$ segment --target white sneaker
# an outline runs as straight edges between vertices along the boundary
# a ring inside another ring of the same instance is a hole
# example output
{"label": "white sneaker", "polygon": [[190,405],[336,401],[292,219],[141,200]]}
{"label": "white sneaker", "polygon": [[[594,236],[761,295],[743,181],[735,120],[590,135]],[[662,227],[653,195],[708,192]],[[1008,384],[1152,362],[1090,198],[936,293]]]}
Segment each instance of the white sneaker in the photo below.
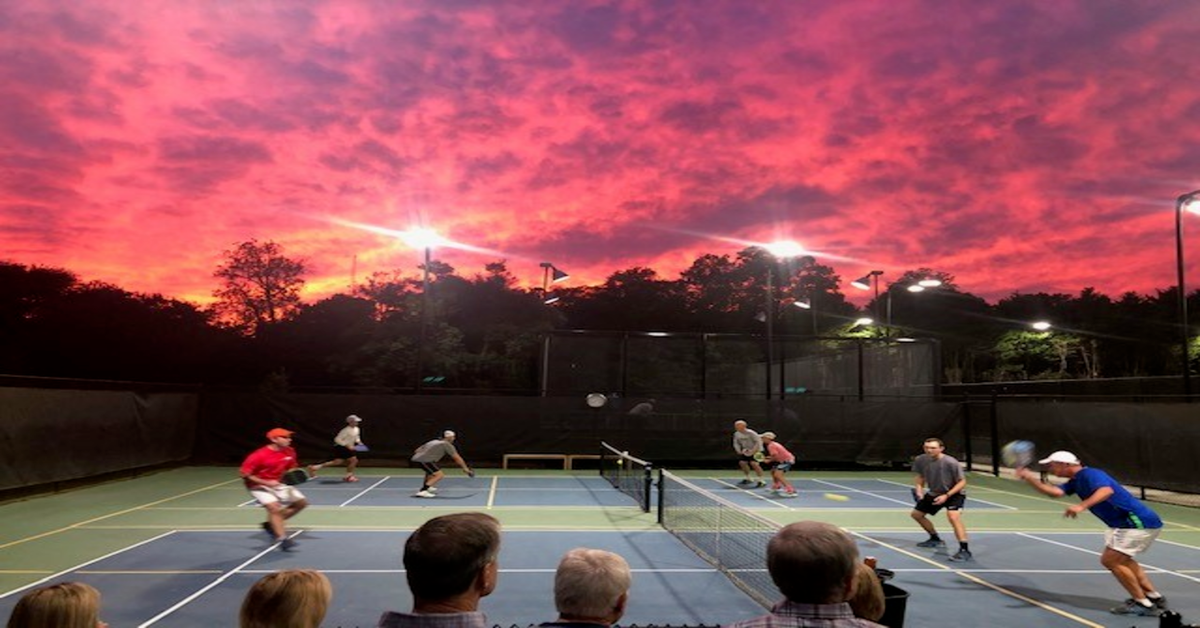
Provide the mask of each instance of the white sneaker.
{"label": "white sneaker", "polygon": [[426,491],[432,493],[436,493],[438,490],[438,488],[431,486],[426,489]]}
{"label": "white sneaker", "polygon": [[414,494],[414,497],[425,498],[432,498],[436,497],[434,493],[430,492],[427,490],[422,490]]}

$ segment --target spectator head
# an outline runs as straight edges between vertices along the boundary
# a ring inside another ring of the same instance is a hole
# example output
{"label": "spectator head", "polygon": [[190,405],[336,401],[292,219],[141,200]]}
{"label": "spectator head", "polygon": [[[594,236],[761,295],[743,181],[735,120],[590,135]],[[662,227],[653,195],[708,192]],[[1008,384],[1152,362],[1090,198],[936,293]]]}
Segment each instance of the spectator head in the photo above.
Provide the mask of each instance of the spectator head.
{"label": "spectator head", "polygon": [[558,565],[555,577],[555,602],[561,621],[581,621],[614,624],[623,616],[631,583],[631,571],[626,561],[620,555],[599,549],[575,548],[565,554]]}
{"label": "spectator head", "polygon": [[774,583],[789,600],[800,603],[825,604],[846,601],[854,578],[858,554],[857,548],[852,538],[838,527],[827,523],[811,521],[803,521],[786,525],[769,541],[767,551],[767,566]]}
{"label": "spectator head", "polygon": [[417,607],[429,602],[443,601],[461,597],[470,600],[471,611],[480,599],[495,590],[498,571],[497,560],[500,548],[501,534],[500,521],[484,513],[467,512],[438,516],[424,523],[406,541],[403,559],[407,580]]}
{"label": "spectator head", "polygon": [[885,599],[882,584],[874,569],[865,563],[859,562],[855,571],[853,587],[848,601],[855,616],[861,618],[876,622],[882,617],[885,610]]}
{"label": "spectator head", "polygon": [[302,569],[276,571],[263,577],[250,588],[243,601],[240,611],[240,628],[318,628],[325,616],[332,598],[332,587],[326,576],[318,571]]}
{"label": "spectator head", "polygon": [[56,628],[106,628],[107,624],[99,620],[100,593],[94,588],[86,584],[74,582],[66,582],[38,588],[31,591],[22,596],[13,609],[7,624],[7,628],[42,628],[52,626]]}

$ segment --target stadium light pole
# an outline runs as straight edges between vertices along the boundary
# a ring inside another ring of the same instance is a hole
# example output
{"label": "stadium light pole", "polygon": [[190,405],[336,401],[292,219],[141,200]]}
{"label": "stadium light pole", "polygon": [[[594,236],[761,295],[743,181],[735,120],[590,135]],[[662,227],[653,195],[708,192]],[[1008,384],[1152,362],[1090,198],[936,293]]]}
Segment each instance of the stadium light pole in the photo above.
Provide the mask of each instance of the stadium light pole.
{"label": "stadium light pole", "polygon": [[[920,293],[930,288],[937,287],[942,285],[942,281],[932,278],[927,278],[911,284],[907,285],[905,289],[909,292],[914,293]],[[886,326],[889,336],[891,334],[893,323],[892,289],[896,284],[888,285],[886,292]]]}
{"label": "stadium light pole", "polygon": [[868,274],[851,282],[851,285],[862,290],[867,290],[871,289],[873,279],[874,295],[873,302],[875,319],[879,319],[879,276],[883,274],[884,270],[871,270]]}
{"label": "stadium light pole", "polygon": [[1175,208],[1176,268],[1179,305],[1178,310],[1179,315],[1182,369],[1182,383],[1185,396],[1185,401],[1190,400],[1191,390],[1191,378],[1189,360],[1190,339],[1184,264],[1183,227],[1183,212],[1186,210],[1190,212],[1200,214],[1200,190],[1196,190],[1177,197]]}
{"label": "stadium light pole", "polygon": [[416,361],[416,383],[415,388],[418,392],[422,389],[425,347],[430,314],[430,276],[431,254],[432,248],[444,242],[443,238],[433,230],[425,228],[412,228],[400,234],[401,239],[409,246],[415,249],[423,249],[424,254],[422,294],[421,320]]}
{"label": "stadium light pole", "polygon": [[548,305],[559,300],[559,296],[549,292],[549,288],[551,284],[560,282],[569,278],[569,274],[556,267],[552,263],[546,262],[541,262],[540,265],[544,270],[542,298],[543,296],[543,303]]}
{"label": "stadium light pole", "polygon": [[[776,313],[773,284],[774,266],[779,262],[804,255],[804,250],[801,245],[793,241],[777,241],[762,247],[770,257],[767,264],[766,273],[765,296],[765,309],[766,367],[766,380],[765,393],[768,400],[772,399],[771,373],[774,357],[773,320]],[[784,398],[785,386],[781,363],[780,386],[780,398]]]}

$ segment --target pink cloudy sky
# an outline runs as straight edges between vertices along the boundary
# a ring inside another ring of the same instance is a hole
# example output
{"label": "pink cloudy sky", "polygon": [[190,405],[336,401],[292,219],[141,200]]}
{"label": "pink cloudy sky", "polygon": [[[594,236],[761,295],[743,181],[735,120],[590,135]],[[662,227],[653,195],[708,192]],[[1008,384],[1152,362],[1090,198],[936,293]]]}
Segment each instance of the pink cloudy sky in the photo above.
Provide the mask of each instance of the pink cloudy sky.
{"label": "pink cloudy sky", "polygon": [[[361,224],[399,230],[420,224],[479,250],[438,249],[435,255],[469,277],[499,258],[528,285],[541,285],[541,260],[571,272],[570,286],[598,283],[615,271],[645,265],[672,279],[702,253],[732,254],[751,243],[794,238],[848,281],[878,267],[888,279],[920,266],[950,272],[961,288],[993,301],[1014,292],[1077,292],[1088,285],[1113,296],[1174,286],[1174,197],[1200,187],[1200,3],[1190,1],[1030,0],[979,1],[839,0],[514,1],[400,0],[10,0],[0,3],[0,260],[65,268],[136,291],[207,302],[223,251],[246,239],[273,240],[310,265],[309,298],[346,289],[357,256],[357,278],[394,269],[415,276],[420,253]],[[1189,216],[1189,275],[1200,281],[1200,217]]]}

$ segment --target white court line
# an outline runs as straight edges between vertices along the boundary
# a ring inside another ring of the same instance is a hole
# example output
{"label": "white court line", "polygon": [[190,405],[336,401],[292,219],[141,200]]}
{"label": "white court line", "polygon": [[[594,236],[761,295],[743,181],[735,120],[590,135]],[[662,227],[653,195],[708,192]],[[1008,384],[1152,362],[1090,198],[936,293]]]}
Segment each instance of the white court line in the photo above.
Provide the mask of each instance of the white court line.
{"label": "white court line", "polygon": [[[174,612],[223,582],[246,566],[256,561],[263,556],[275,550],[280,543],[276,543],[219,577],[211,583],[145,622],[140,624],[138,628],[143,628],[155,624],[161,619]],[[287,538],[291,539],[302,533],[302,531],[297,531]]]}
{"label": "white court line", "polygon": [[[1074,550],[1096,556],[1100,556],[1102,552],[1080,547],[1059,541],[1042,538],[1031,534],[1018,532],[1017,535]],[[1154,573],[1160,573],[1176,575],[1182,578],[1196,582],[1200,582],[1200,577],[1195,577],[1176,571],[1142,562],[1139,559],[1138,564]]]}
{"label": "white court line", "polygon": [[[980,499],[973,493],[967,496],[974,502],[991,505],[1002,509],[1018,511],[1019,508]],[[909,488],[913,488],[913,486],[893,481],[880,478],[875,478],[879,481]],[[968,482],[968,487],[970,486]]]}
{"label": "white court line", "polygon": [[170,535],[174,534],[177,530],[172,530],[129,546],[61,571],[35,582],[31,583],[19,588],[0,594],[0,599],[2,599],[16,593],[21,592],[49,581],[68,573],[82,569],[84,567],[154,541],[158,540]]}
{"label": "white court line", "polygon": [[914,505],[911,500],[900,500],[888,497],[872,492],[858,489],[828,481],[817,479],[811,479],[815,482],[832,486],[848,491],[870,496],[904,505],[911,509]]}
{"label": "white court line", "polygon": [[338,505],[338,507],[344,507],[378,486],[388,480],[392,476],[384,476],[382,479],[368,487],[360,491],[350,499]]}
{"label": "white court line", "polygon": [[756,493],[751,489],[743,489],[738,486],[720,478],[711,478],[708,479],[716,482],[724,486],[738,490],[750,495],[755,498],[777,507],[790,511],[792,508],[778,501],[770,499],[763,495]]}
{"label": "white court line", "polygon": [[486,509],[490,510],[494,508],[496,495],[498,490],[499,476],[493,476],[490,489],[488,493],[488,497],[486,503]]}
{"label": "white court line", "polygon": [[977,584],[1026,603],[1092,628],[1104,628],[1104,626],[1064,610],[999,585],[997,585],[965,571],[935,562],[927,557],[907,550],[853,530],[845,530],[853,536],[868,540],[887,548],[936,567],[943,571],[954,574]]}

